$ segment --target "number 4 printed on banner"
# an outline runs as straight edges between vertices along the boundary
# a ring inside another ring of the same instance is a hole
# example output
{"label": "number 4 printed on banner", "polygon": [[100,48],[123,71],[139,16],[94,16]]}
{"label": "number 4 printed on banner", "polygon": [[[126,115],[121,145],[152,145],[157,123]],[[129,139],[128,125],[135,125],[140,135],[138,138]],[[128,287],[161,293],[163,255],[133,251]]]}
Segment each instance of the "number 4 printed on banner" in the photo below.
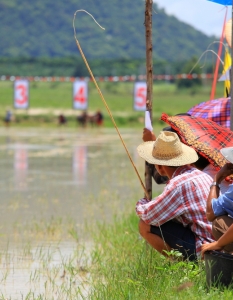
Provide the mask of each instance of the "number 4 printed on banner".
{"label": "number 4 printed on banner", "polygon": [[87,109],[88,103],[88,86],[86,81],[80,81],[78,80],[73,83],[73,108],[76,109],[84,110]]}

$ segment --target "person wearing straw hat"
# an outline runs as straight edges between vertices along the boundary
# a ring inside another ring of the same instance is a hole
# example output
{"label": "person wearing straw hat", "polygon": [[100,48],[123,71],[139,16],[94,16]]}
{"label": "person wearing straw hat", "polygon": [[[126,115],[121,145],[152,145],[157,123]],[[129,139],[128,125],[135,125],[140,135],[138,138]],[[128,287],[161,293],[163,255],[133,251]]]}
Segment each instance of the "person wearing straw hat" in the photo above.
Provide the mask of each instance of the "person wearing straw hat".
{"label": "person wearing straw hat", "polygon": [[207,219],[212,222],[212,232],[214,237],[216,241],[212,243],[202,245],[202,258],[205,252],[211,250],[218,250],[222,251],[229,253],[233,253],[233,183],[230,184],[228,190],[224,193],[220,194],[220,183],[227,177],[233,174],[233,147],[227,147],[220,150],[221,154],[225,157],[228,162],[217,172],[215,176],[208,196],[207,203],[206,211]]}
{"label": "person wearing straw hat", "polygon": [[201,251],[201,245],[204,243],[210,243],[214,241],[211,230],[211,223],[207,220],[206,213],[206,202],[209,192],[209,187],[212,182],[212,178],[207,174],[189,165],[198,160],[198,156],[195,150],[181,142],[178,136],[175,132],[165,131],[161,131],[159,135],[155,141],[144,142],[137,147],[138,154],[149,163],[154,165],[160,175],[169,177],[169,179],[162,193],[151,200],[143,198],[138,201],[136,205],[136,212],[140,219],[139,224],[139,231],[141,235],[152,247],[165,256],[167,255],[167,251],[176,250],[182,253],[184,259],[195,261],[200,257]]}
{"label": "person wearing straw hat", "polygon": [[[213,178],[217,172],[215,167],[209,162],[209,160],[200,153],[196,151],[198,155],[198,159],[196,162],[192,163],[192,167],[193,166],[207,174]],[[153,165],[152,171],[153,169],[152,176],[153,178],[157,184],[163,184],[167,182],[168,178],[164,176],[159,175],[159,174],[154,166]],[[142,138],[144,142],[149,141],[155,141],[156,137],[154,133],[146,128],[143,129],[143,134]],[[225,180],[223,180],[220,184],[221,189],[221,193],[223,193],[227,191],[229,186],[229,182]],[[175,129],[170,126],[163,128],[163,131],[169,131],[176,132],[180,138],[179,132]],[[189,115],[187,114],[178,114],[181,115]]]}

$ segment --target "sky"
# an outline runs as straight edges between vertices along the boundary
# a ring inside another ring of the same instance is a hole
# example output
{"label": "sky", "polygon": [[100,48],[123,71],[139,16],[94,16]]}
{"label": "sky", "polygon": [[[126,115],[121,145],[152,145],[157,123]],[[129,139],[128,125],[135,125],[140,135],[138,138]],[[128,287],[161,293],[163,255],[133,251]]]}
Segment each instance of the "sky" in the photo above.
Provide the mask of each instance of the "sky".
{"label": "sky", "polygon": [[[220,38],[223,28],[223,24],[226,11],[226,7],[217,3],[206,0],[152,0],[157,4],[159,8],[164,8],[167,14],[175,16],[178,19],[190,25],[208,35],[215,35]],[[227,21],[232,17],[232,6],[227,6]]]}

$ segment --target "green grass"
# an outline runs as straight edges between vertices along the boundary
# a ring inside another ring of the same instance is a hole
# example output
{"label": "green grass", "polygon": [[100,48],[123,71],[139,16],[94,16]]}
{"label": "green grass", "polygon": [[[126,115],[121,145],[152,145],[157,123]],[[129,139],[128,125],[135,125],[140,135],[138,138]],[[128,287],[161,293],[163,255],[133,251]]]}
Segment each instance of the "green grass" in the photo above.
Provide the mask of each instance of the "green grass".
{"label": "green grass", "polygon": [[[82,112],[73,110],[72,105],[72,82],[31,82],[29,95],[30,107],[28,110],[15,110],[13,107],[13,83],[1,81],[0,84],[0,119],[4,117],[6,109],[11,109],[16,117],[15,122],[17,126],[36,126],[39,124],[42,126],[57,126],[57,115],[62,111],[68,118],[68,127],[74,127],[76,123],[74,118]],[[195,89],[178,90],[174,84],[155,82],[153,88],[153,123],[158,124],[162,112],[172,115],[186,111],[194,105],[201,102],[209,100],[211,88],[211,83],[205,83],[202,87]],[[134,83],[130,82],[97,82],[100,89],[109,108],[116,123],[120,127],[141,127],[144,121],[144,112],[136,112],[133,108],[133,89]],[[91,114],[100,109],[104,113],[105,119],[105,127],[114,127],[105,106],[93,82],[89,82],[89,105],[88,110]],[[215,99],[223,96],[223,88],[222,83],[218,83]],[[45,111],[39,112],[32,116],[30,111],[34,109],[42,109]]]}
{"label": "green grass", "polygon": [[117,220],[111,225],[101,224],[97,233],[95,233],[95,244],[92,256],[93,261],[91,273],[93,282],[91,295],[89,299],[98,300],[121,300],[130,299],[134,300],[169,299],[232,299],[233,293],[232,289],[226,289],[215,288],[207,289],[204,265],[203,260],[197,264],[167,259],[154,250],[140,238],[137,228],[138,219],[133,211],[130,215],[124,216]]}

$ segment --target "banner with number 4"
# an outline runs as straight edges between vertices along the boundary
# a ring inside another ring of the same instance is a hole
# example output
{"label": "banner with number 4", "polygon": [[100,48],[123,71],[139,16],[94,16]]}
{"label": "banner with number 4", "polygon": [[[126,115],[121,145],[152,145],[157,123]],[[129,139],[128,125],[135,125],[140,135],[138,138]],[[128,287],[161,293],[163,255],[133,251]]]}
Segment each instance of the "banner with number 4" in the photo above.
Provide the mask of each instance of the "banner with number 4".
{"label": "banner with number 4", "polygon": [[76,109],[84,110],[87,109],[88,105],[88,85],[87,81],[83,81],[75,80],[73,84],[73,108]]}
{"label": "banner with number 4", "polygon": [[146,105],[147,87],[147,83],[145,82],[136,82],[134,86],[134,109],[138,111],[145,111],[146,109]]}
{"label": "banner with number 4", "polygon": [[14,83],[14,107],[20,109],[24,109],[28,108],[29,104],[29,84],[28,80],[24,79],[16,79]]}

